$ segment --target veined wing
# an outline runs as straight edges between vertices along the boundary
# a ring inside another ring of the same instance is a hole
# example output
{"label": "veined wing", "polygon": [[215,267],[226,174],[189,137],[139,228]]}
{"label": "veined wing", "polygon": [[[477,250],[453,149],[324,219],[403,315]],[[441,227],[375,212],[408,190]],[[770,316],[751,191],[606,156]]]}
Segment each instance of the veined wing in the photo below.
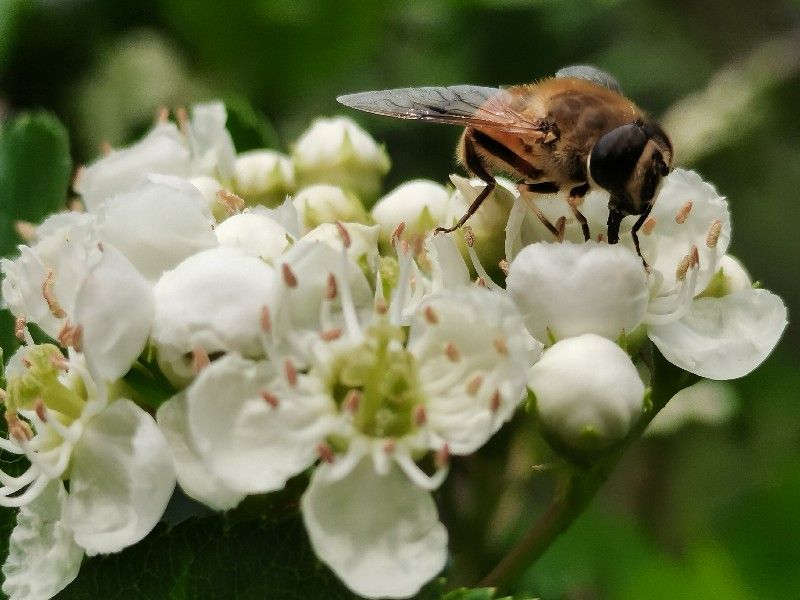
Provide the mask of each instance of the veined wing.
{"label": "veined wing", "polygon": [[505,89],[468,85],[445,87],[402,88],[358,93],[339,96],[336,100],[346,106],[367,112],[398,118],[438,122],[466,126],[486,127],[516,133],[541,133],[542,123],[541,119],[529,117],[514,108],[520,101],[511,93]]}

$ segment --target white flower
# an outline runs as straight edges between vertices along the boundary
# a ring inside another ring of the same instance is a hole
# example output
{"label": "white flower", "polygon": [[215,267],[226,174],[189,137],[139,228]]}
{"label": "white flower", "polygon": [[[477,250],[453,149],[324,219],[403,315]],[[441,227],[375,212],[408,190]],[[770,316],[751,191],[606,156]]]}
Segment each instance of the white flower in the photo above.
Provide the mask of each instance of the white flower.
{"label": "white flower", "polygon": [[273,263],[290,245],[294,239],[287,229],[273,218],[269,211],[260,207],[255,207],[229,217],[214,229],[218,241],[221,246],[238,248],[248,254]]}
{"label": "white flower", "polygon": [[512,262],[507,280],[507,289],[522,313],[530,333],[541,342],[566,338],[587,333],[595,333],[613,340],[625,332],[631,333],[644,319],[648,301],[647,278],[640,259],[624,246],[590,242],[578,244],[573,242],[532,244],[524,248]]}
{"label": "white flower", "polygon": [[379,229],[377,225],[366,225],[359,223],[346,223],[322,223],[305,235],[302,240],[325,242],[337,251],[341,251],[344,246],[341,227],[345,230],[347,238],[347,245],[346,250],[348,257],[366,273],[375,272],[379,259],[378,243]]}
{"label": "white flower", "polygon": [[382,242],[387,245],[400,223],[405,223],[401,236],[405,239],[425,238],[436,226],[451,226],[466,210],[466,204],[461,198],[455,197],[442,185],[424,178],[403,183],[380,199],[371,210],[372,216],[380,228]]}
{"label": "white flower", "polygon": [[[69,479],[69,490],[59,509],[66,527],[58,534],[62,552],[72,554],[72,541],[89,554],[116,552],[140,540],[149,533],[161,517],[175,485],[174,469],[168,456],[169,447],[151,416],[131,401],[123,398],[109,401],[106,386],[90,373],[79,355],[67,361],[55,346],[22,347],[10,364],[5,399],[9,437],[0,444],[5,451],[23,455],[32,463],[26,472],[16,478],[2,473],[1,506],[26,506],[34,500],[54,481]],[[47,536],[51,526],[45,519],[38,522]],[[35,554],[36,549],[20,547],[19,552]],[[29,564],[33,578],[40,565]],[[22,527],[29,527],[30,521],[22,520]],[[50,511],[51,520],[59,517]]]}
{"label": "white flower", "polygon": [[174,269],[165,273],[155,286],[155,314],[151,338],[157,350],[159,363],[167,375],[180,384],[195,375],[191,353],[200,350],[207,354],[235,351],[247,356],[262,356],[262,347],[260,342],[262,313],[265,306],[275,308],[276,287],[274,269],[259,259],[236,248],[221,247],[203,251],[188,258]]}
{"label": "white flower", "polygon": [[224,180],[228,180],[233,176],[235,155],[235,149],[230,133],[226,130],[227,113],[224,105],[220,100],[192,106],[188,132],[188,139],[192,154],[193,164],[192,173],[212,176]]}
{"label": "white flower", "polygon": [[546,434],[575,449],[584,450],[601,449],[623,438],[642,414],[645,388],[635,367],[625,352],[613,342],[594,334],[587,334],[559,341],[544,352],[540,360],[531,368],[528,383],[536,398],[536,412]]}
{"label": "white flower", "polygon": [[293,201],[305,229],[311,230],[324,223],[346,222],[367,223],[367,214],[359,199],[352,194],[337,186],[324,184],[310,186],[301,190],[294,196]]}
{"label": "white flower", "polygon": [[389,170],[390,163],[387,153],[365,131],[349,118],[335,117],[328,119],[317,119],[306,132],[302,134],[295,144],[292,155],[299,185],[304,186],[315,183],[326,183],[337,185],[353,192],[369,204],[378,194],[382,178]]}
{"label": "white flower", "polygon": [[258,204],[273,206],[281,203],[287,195],[293,192],[295,188],[295,180],[294,167],[290,159],[281,153],[271,150],[253,150],[239,154],[236,158],[234,169],[234,191],[250,205]]}
{"label": "white flower", "polygon": [[720,425],[729,421],[738,407],[738,401],[736,391],[730,383],[717,381],[701,380],[693,385],[683,389],[673,396],[648,425],[644,435],[668,435],[691,423],[700,423],[706,425]]}

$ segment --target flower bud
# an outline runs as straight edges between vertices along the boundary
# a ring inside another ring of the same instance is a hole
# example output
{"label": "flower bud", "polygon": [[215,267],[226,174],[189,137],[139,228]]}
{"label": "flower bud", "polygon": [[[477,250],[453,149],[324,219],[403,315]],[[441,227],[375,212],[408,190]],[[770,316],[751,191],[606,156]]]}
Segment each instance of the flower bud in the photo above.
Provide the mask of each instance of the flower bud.
{"label": "flower bud", "polygon": [[234,167],[234,187],[235,193],[243,198],[249,206],[258,204],[273,207],[281,203],[287,194],[291,193],[295,188],[295,179],[294,168],[289,158],[278,152],[271,150],[253,150],[237,155]]}
{"label": "flower bud", "polygon": [[379,200],[372,209],[371,214],[375,221],[380,227],[380,238],[383,243],[388,245],[393,234],[401,223],[405,224],[402,234],[403,239],[412,240],[419,237],[424,237],[438,226],[449,226],[466,210],[466,206],[461,200],[452,197],[446,187],[429,180],[419,179],[403,183]]}
{"label": "flower bud", "polygon": [[215,233],[220,245],[239,248],[247,254],[258,257],[264,260],[274,260],[290,245],[292,237],[286,229],[271,217],[267,210],[262,207],[255,207],[244,212],[230,217],[217,226]]}
{"label": "flower bud", "polygon": [[367,223],[368,217],[366,212],[358,197],[334,185],[319,184],[311,186],[303,189],[294,196],[293,201],[298,212],[302,223],[306,230],[311,230],[323,223],[348,222]]}
{"label": "flower bud", "polygon": [[382,178],[389,170],[390,160],[385,150],[366,132],[350,119],[343,117],[335,117],[327,119],[317,119],[312,125],[296,142],[292,156],[299,184],[303,186],[315,183],[328,183],[340,186],[358,195],[368,206],[377,196],[380,189]]}
{"label": "flower bud", "polygon": [[591,333],[558,342],[546,351],[529,372],[528,386],[536,396],[536,411],[545,434],[557,444],[562,444],[577,451],[591,451],[603,448],[623,438],[642,414],[645,388],[630,358],[619,346],[605,338]]}
{"label": "flower bud", "polygon": [[[367,274],[371,274],[379,259],[378,246],[378,225],[366,225],[359,223],[340,223],[346,232],[348,241],[347,254]],[[331,223],[323,223],[302,237],[304,240],[319,241],[325,242],[337,251],[341,251],[344,244],[339,226]]]}

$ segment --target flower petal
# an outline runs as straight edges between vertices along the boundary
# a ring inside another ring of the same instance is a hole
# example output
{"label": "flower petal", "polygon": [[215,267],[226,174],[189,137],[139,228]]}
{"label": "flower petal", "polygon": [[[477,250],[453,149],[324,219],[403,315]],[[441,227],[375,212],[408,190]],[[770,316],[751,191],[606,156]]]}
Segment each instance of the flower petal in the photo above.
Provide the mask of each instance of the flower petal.
{"label": "flower petal", "polygon": [[163,404],[159,407],[156,417],[159,426],[166,437],[171,449],[179,485],[187,495],[216,510],[224,511],[236,507],[246,495],[232,490],[210,472],[194,448],[189,435],[187,419],[187,406],[185,393],[180,393]]}
{"label": "flower petal", "polygon": [[76,542],[90,554],[117,552],[139,541],[149,533],[161,518],[174,489],[175,475],[168,444],[152,417],[130,400],[120,399],[112,403],[89,422],[80,440],[74,448],[69,494],[66,506],[67,521],[73,530]]}
{"label": "flower petal", "polygon": [[100,377],[107,381],[113,381],[124,375],[143,350],[149,337],[154,315],[154,303],[152,287],[123,255],[112,246],[106,245],[100,262],[87,276],[77,296],[75,316],[76,323],[83,328],[82,340],[83,350]]}
{"label": "flower petal", "polygon": [[288,231],[265,211],[245,210],[247,211],[231,216],[216,227],[215,232],[218,242],[222,246],[239,248],[248,254],[265,260],[272,261],[276,260],[291,242]]}
{"label": "flower petal", "polygon": [[75,542],[71,531],[62,518],[66,494],[62,481],[51,481],[39,497],[19,510],[15,527],[10,536],[8,556],[2,568],[3,578],[2,591],[12,600],[40,600],[53,597],[64,588],[77,576],[84,552]]}
{"label": "flower petal", "polygon": [[648,330],[649,337],[669,361],[687,371],[710,379],[723,380],[734,379],[748,374],[763,362],[778,342],[787,324],[787,309],[780,297],[766,290],[758,289],[747,289],[719,298],[700,298],[692,302],[688,314],[679,321],[667,325],[651,326]]}
{"label": "flower petal", "polygon": [[187,390],[188,426],[193,443],[208,469],[229,487],[243,493],[260,493],[281,489],[289,478],[303,471],[317,459],[317,444],[333,429],[335,405],[322,388],[322,383],[310,376],[300,375],[295,386],[276,376],[268,363],[250,361],[232,353],[206,367]]}
{"label": "flower petal", "polygon": [[339,480],[330,477],[331,466],[324,464],[317,468],[301,501],[303,517],[315,552],[353,592],[365,597],[407,598],[411,596],[443,569],[447,556],[447,531],[439,521],[436,507],[429,493],[417,487],[394,465],[385,476],[377,476],[369,459],[365,457],[350,474]]}

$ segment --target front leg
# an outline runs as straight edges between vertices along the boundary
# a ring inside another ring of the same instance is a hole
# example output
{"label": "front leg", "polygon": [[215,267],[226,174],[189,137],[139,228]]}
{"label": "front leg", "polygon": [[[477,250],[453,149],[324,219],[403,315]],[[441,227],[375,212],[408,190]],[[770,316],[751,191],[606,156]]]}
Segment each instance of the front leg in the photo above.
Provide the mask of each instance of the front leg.
{"label": "front leg", "polygon": [[[540,182],[536,183],[521,183],[517,184],[517,188],[520,194],[533,192],[536,193],[548,194],[557,193],[560,189],[559,185],[554,182]],[[543,225],[561,242],[563,232],[553,225],[535,204],[535,201],[531,201],[527,204]]]}
{"label": "front leg", "polygon": [[574,216],[581,226],[585,241],[589,241],[591,238],[590,230],[585,216],[578,210],[578,206],[582,203],[584,197],[589,190],[589,183],[584,183],[571,189],[569,194],[568,203],[573,212]]}

